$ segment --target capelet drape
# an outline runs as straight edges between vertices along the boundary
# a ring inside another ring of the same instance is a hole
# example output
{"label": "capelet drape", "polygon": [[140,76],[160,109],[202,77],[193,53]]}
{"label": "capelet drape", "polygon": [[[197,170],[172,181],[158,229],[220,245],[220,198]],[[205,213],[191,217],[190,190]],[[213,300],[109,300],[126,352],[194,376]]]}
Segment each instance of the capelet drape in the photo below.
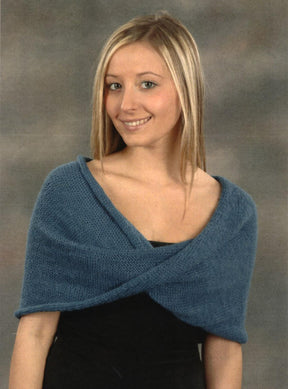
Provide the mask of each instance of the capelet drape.
{"label": "capelet drape", "polygon": [[214,176],[220,183],[222,188],[221,195],[216,209],[209,222],[199,235],[193,239],[178,243],[155,248],[115,207],[92,175],[86,163],[90,158],[78,155],[77,160],[57,167],[49,173],[41,189],[34,207],[28,234],[24,277],[20,305],[15,315],[19,318],[25,314],[42,311],[58,311],[77,310],[110,302],[142,292],[148,293],[151,298],[186,323],[200,327],[210,333],[241,343],[247,342],[245,322],[248,295],[255,257],[257,237],[257,219],[255,205],[250,195],[224,177]]}

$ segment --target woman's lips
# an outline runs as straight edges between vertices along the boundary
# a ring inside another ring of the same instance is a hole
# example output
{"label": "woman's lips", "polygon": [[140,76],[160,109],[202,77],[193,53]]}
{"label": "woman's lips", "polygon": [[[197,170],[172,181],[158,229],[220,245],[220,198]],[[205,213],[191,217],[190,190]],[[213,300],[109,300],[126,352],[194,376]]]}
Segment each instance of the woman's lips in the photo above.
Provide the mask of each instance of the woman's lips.
{"label": "woman's lips", "polygon": [[121,120],[122,122],[127,127],[132,129],[133,128],[141,126],[147,123],[151,118],[151,116],[148,117],[143,119],[142,119],[130,121],[127,121]]}

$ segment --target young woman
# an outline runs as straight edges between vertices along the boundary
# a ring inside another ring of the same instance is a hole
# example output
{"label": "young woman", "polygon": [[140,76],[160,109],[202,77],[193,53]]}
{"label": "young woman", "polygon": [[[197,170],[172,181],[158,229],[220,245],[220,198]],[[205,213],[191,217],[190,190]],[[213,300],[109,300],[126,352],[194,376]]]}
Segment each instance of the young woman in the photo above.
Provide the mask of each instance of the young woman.
{"label": "young woman", "polygon": [[[133,19],[113,33],[103,49],[95,78],[92,133],[91,140],[93,159],[79,155],[77,160],[61,166],[52,171],[44,182],[34,209],[29,231],[24,282],[20,307],[16,314],[20,319],[11,366],[10,389],[137,388],[241,389],[242,363],[241,343],[247,340],[244,324],[247,300],[256,249],[256,214],[254,202],[247,193],[223,177],[206,174],[202,121],[203,88],[199,55],[195,42],[185,27],[171,16],[162,13]],[[198,344],[203,344],[202,357],[199,353]]]}

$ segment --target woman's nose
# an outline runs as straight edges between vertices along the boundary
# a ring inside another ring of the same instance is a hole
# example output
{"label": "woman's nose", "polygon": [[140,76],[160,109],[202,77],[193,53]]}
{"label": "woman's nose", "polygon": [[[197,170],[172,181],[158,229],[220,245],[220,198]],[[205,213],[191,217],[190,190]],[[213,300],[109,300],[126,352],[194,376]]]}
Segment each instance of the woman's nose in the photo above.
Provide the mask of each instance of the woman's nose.
{"label": "woman's nose", "polygon": [[137,97],[136,92],[132,89],[134,88],[129,88],[125,90],[124,90],[122,94],[121,107],[122,110],[124,111],[128,111],[133,110],[137,108]]}

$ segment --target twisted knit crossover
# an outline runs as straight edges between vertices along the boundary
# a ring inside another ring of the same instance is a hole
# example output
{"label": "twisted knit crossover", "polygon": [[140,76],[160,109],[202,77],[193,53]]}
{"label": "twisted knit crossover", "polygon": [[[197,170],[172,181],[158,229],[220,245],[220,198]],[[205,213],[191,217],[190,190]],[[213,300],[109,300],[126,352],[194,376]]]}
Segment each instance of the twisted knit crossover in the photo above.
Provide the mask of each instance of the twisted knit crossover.
{"label": "twisted knit crossover", "polygon": [[213,177],[221,183],[222,190],[218,205],[208,224],[197,237],[183,242],[155,248],[115,207],[90,172],[86,163],[90,158],[78,155],[77,160],[57,167],[47,177],[38,196],[32,215],[28,236],[24,279],[20,306],[16,314],[17,318],[29,313],[41,311],[64,311],[77,310],[110,302],[143,292],[148,293],[151,298],[183,321],[191,325],[203,328],[207,332],[242,343],[246,342],[245,318],[248,294],[254,263],[257,239],[257,220],[255,204],[249,194],[225,178],[218,176]]}

